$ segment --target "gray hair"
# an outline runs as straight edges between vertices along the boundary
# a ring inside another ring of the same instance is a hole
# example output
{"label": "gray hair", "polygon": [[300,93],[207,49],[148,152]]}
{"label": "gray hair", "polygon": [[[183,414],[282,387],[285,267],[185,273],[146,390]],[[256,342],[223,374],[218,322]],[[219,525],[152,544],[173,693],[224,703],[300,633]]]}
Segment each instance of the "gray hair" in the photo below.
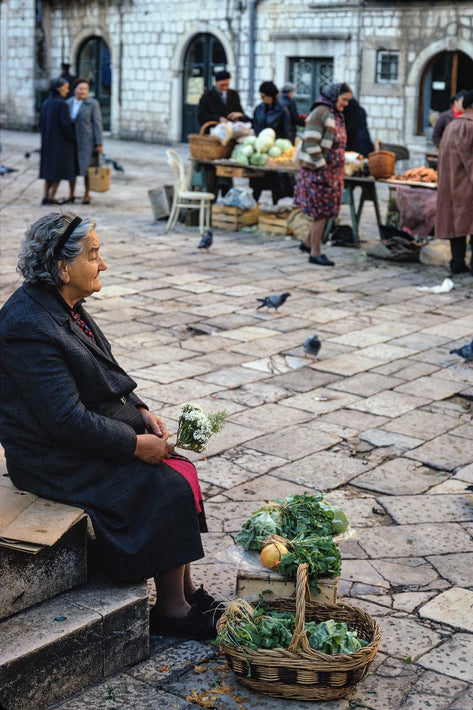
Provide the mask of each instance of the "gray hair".
{"label": "gray hair", "polygon": [[94,219],[86,218],[76,227],[64,246],[56,254],[56,249],[61,237],[69,225],[77,215],[70,213],[51,213],[42,217],[29,227],[25,234],[25,238],[20,248],[18,264],[18,270],[23,276],[26,283],[43,285],[53,289],[63,286],[59,273],[58,262],[72,263],[83,250],[83,241],[97,225]]}

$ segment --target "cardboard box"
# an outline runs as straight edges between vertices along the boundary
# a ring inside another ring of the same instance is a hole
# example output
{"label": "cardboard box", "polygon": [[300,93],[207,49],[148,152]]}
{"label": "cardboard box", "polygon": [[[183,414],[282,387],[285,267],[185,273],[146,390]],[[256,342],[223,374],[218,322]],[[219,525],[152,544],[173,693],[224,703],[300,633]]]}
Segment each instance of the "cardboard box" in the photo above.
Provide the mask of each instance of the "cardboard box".
{"label": "cardboard box", "polygon": [[[269,570],[262,572],[250,571],[237,571],[236,592],[236,596],[251,601],[257,601],[261,593],[270,589],[271,594],[265,594],[265,600],[269,601],[276,598],[295,598],[296,590],[294,581],[285,581],[283,576],[278,573]],[[314,595],[311,591],[311,600],[317,602],[335,604],[337,598],[339,577],[331,579],[321,579],[317,582],[320,589],[320,595]]]}

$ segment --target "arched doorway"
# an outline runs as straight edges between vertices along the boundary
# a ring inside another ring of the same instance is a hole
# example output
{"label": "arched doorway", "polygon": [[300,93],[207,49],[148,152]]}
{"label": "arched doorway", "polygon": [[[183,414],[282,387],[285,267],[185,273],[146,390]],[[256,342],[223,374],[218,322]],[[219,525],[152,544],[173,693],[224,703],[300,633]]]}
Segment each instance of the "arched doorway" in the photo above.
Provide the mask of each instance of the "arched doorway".
{"label": "arched doorway", "polygon": [[111,60],[109,48],[105,42],[101,37],[93,36],[86,39],[82,44],[78,52],[77,67],[77,75],[86,78],[90,84],[89,95],[100,102],[104,130],[110,130],[111,96]]}
{"label": "arched doorway", "polygon": [[445,51],[434,56],[426,66],[423,73],[420,86],[418,114],[417,133],[422,136],[429,125],[429,116],[432,111],[441,112],[449,109],[451,97],[462,89],[469,90],[473,75],[473,59],[465,53],[460,51],[449,52]]}
{"label": "arched doorway", "polygon": [[183,85],[183,111],[182,140],[186,143],[188,135],[199,131],[199,125],[197,121],[197,106],[204,91],[212,86],[214,72],[225,69],[227,64],[227,60],[224,48],[218,39],[210,33],[200,33],[193,38],[186,52],[184,60]]}

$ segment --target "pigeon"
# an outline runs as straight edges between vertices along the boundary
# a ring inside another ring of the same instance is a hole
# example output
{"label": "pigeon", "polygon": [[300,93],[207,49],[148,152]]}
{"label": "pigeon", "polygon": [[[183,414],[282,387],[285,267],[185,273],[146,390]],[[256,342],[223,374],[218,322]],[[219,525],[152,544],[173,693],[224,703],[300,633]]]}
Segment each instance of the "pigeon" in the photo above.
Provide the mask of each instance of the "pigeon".
{"label": "pigeon", "polygon": [[262,299],[260,298],[256,299],[261,303],[257,308],[257,310],[267,306],[268,310],[273,307],[277,311],[280,306],[284,303],[291,294],[289,292],[285,292],[280,295],[271,295]]}
{"label": "pigeon", "polygon": [[110,157],[105,154],[103,154],[103,161],[105,165],[112,164],[115,170],[119,172],[125,172],[123,166],[117,161]]}
{"label": "pigeon", "polygon": [[322,343],[319,339],[318,334],[308,338],[304,341],[303,345],[303,349],[306,354],[316,358],[321,348]]}
{"label": "pigeon", "polygon": [[18,169],[12,168],[2,165],[0,167],[0,175],[16,172],[18,171]]}
{"label": "pigeon", "polygon": [[206,234],[203,235],[200,242],[198,246],[199,249],[206,249],[208,250],[211,246],[213,242],[213,233],[211,229],[209,229]]}
{"label": "pigeon", "polygon": [[456,354],[463,358],[467,363],[473,362],[473,339],[470,343],[459,348],[450,350],[450,354]]}

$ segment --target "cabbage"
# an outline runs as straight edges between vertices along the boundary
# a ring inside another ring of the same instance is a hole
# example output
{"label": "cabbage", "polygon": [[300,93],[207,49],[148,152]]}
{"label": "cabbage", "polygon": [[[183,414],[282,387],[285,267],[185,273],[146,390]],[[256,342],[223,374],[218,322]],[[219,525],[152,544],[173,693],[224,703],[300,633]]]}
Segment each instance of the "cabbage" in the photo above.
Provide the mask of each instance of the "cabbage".
{"label": "cabbage", "polygon": [[241,145],[237,145],[233,150],[231,154],[231,159],[235,160],[239,159],[237,158],[242,155],[242,147]]}
{"label": "cabbage", "polygon": [[256,141],[254,147],[257,153],[266,153],[273,146],[273,142],[268,135],[263,136],[258,136]]}
{"label": "cabbage", "polygon": [[276,134],[274,130],[274,129],[268,127],[264,129],[259,133],[258,137],[262,136],[266,136],[270,137],[273,145],[276,139]]}
{"label": "cabbage", "polygon": [[241,154],[246,157],[249,158],[253,155],[254,151],[253,146],[249,144],[247,145],[243,145],[242,149],[241,150]]}
{"label": "cabbage", "polygon": [[249,165],[249,158],[241,154],[239,154],[239,155],[236,159],[240,166],[241,165]]}
{"label": "cabbage", "polygon": [[257,152],[252,155],[249,160],[251,166],[252,165],[263,167],[265,165],[268,155]]}
{"label": "cabbage", "polygon": [[280,148],[275,145],[276,146],[272,146],[268,151],[268,156],[272,158],[275,158],[280,156],[282,152]]}
{"label": "cabbage", "polygon": [[243,146],[250,145],[252,145],[253,146],[256,141],[256,136],[252,135],[244,138],[243,142]]}
{"label": "cabbage", "polygon": [[279,148],[281,150],[281,154],[288,150],[292,148],[293,146],[290,140],[281,138],[275,141],[275,146]]}

